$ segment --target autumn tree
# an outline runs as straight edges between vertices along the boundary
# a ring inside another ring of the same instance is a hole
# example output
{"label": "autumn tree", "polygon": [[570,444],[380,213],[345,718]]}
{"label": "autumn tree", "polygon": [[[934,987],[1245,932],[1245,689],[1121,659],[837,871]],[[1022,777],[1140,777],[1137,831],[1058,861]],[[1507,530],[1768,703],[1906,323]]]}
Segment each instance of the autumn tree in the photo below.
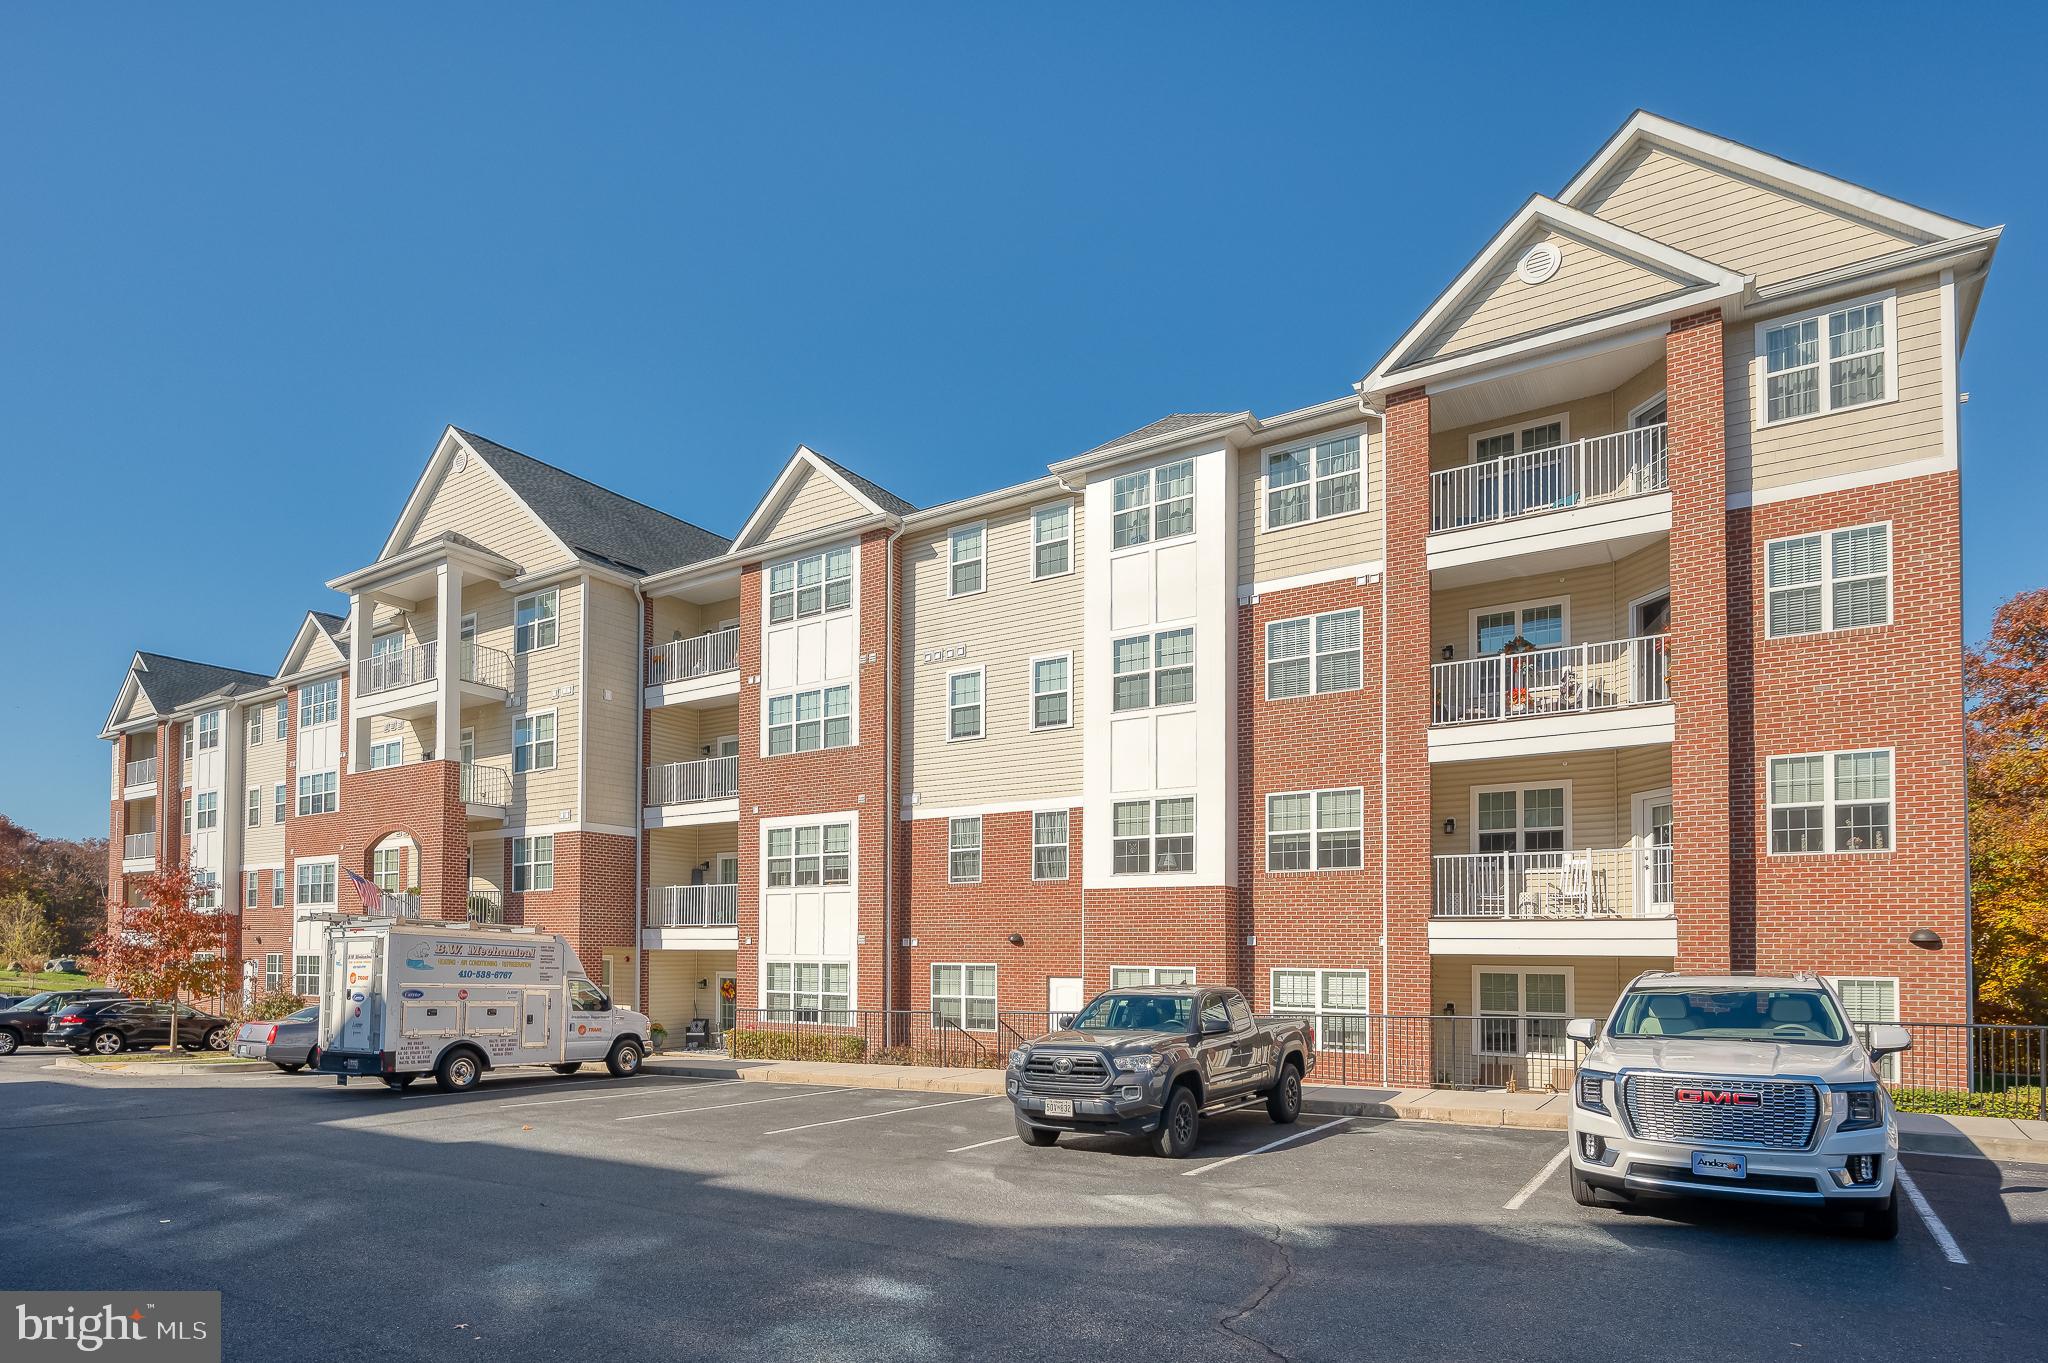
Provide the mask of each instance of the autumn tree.
{"label": "autumn tree", "polygon": [[42,837],[0,814],[0,898],[21,894],[40,905],[60,938],[52,951],[76,950],[104,927],[108,868],[107,839],[66,839]]}
{"label": "autumn tree", "polygon": [[2048,587],[2016,594],[1996,610],[1988,640],[1967,655],[1970,862],[1974,925],[1972,949],[1978,988],[1978,1017],[1987,1021],[2048,1022]]}
{"label": "autumn tree", "polygon": [[111,984],[139,997],[172,1003],[170,1046],[177,1048],[177,1006],[185,995],[219,994],[227,988],[229,973],[227,919],[223,914],[195,907],[205,887],[190,866],[168,865],[136,880],[137,903],[122,911],[118,930],[100,933],[89,949],[97,972]]}
{"label": "autumn tree", "polygon": [[13,966],[27,973],[32,985],[48,956],[59,948],[59,934],[41,905],[25,894],[17,893],[0,898],[0,966]]}

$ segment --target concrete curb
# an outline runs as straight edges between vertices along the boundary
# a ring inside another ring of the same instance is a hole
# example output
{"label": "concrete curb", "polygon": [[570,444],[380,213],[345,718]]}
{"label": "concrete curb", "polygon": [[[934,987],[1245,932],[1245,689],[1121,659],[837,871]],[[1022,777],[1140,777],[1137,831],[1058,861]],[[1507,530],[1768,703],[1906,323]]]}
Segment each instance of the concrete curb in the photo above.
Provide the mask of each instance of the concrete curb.
{"label": "concrete curb", "polygon": [[1003,1071],[982,1070],[940,1070],[928,1067],[838,1064],[823,1062],[772,1061],[686,1060],[667,1054],[648,1057],[643,1066],[646,1072],[731,1080],[994,1096],[1004,1093]]}
{"label": "concrete curb", "polygon": [[216,1062],[144,1061],[115,1062],[107,1064],[91,1064],[81,1058],[70,1056],[51,1057],[48,1067],[92,1074],[195,1076],[226,1071],[230,1072],[264,1067],[270,1062],[255,1060],[232,1060]]}

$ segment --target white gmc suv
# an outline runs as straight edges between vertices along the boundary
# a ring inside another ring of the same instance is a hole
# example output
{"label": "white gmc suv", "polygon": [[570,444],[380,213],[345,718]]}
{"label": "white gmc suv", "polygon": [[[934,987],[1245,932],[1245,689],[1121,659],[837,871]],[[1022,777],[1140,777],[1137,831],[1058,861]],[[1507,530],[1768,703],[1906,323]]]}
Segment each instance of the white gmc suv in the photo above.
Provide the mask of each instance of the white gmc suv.
{"label": "white gmc suv", "polygon": [[1894,1184],[1898,1142],[1891,1102],[1879,1081],[1876,1060],[1911,1045],[1903,1026],[1872,1025],[1867,1048],[1858,1038],[1833,987],[1817,976],[1693,975],[1652,972],[1632,980],[1606,1021],[1574,1019],[1567,1034],[1591,1047],[1578,1069],[1569,1121],[1572,1194],[1581,1205],[1597,1206],[1601,1189],[1631,1201],[1637,1193],[1736,1197],[1852,1214],[1870,1238],[1895,1238],[1899,1219]]}

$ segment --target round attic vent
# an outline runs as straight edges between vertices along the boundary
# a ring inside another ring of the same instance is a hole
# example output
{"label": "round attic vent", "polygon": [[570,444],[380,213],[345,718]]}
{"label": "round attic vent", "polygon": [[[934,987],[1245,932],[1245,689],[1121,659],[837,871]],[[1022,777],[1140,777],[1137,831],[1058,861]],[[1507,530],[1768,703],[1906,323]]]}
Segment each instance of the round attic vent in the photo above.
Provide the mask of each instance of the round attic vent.
{"label": "round attic vent", "polygon": [[1520,259],[1517,269],[1517,275],[1524,283],[1532,285],[1541,284],[1555,275],[1562,264],[1562,250],[1554,243],[1544,242],[1532,246]]}
{"label": "round attic vent", "polygon": [[458,448],[452,457],[451,464],[454,471],[461,471],[466,468],[467,458],[467,453],[465,449]]}

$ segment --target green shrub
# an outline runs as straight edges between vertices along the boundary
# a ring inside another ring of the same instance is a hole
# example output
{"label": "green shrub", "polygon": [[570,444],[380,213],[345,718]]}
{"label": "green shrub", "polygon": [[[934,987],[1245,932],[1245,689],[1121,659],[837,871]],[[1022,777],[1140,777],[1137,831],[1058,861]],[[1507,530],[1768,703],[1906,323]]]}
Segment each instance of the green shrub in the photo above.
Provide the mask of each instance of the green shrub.
{"label": "green shrub", "polygon": [[851,1063],[861,1063],[867,1059],[865,1039],[859,1036],[824,1033],[802,1033],[742,1028],[729,1032],[730,1053],[733,1059],[770,1059]]}
{"label": "green shrub", "polygon": [[1891,1090],[1894,1103],[1898,1111],[1939,1115],[2000,1117],[2024,1119],[2041,1116],[2042,1093],[2038,1087],[2016,1087],[2004,1090],[1966,1093],[1925,1089],[1899,1088]]}

